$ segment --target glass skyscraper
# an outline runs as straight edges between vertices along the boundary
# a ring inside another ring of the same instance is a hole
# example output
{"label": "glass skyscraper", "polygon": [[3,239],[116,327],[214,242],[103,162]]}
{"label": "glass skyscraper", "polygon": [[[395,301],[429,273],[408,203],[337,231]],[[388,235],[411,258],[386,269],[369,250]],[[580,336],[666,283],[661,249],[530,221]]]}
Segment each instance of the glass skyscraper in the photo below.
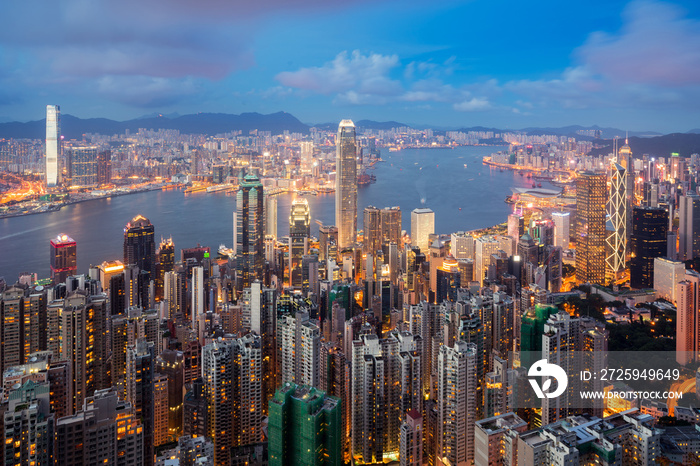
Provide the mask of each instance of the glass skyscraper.
{"label": "glass skyscraper", "polygon": [[241,180],[237,194],[237,209],[235,217],[235,221],[237,288],[240,291],[251,286],[252,281],[263,279],[264,257],[264,210],[263,187],[258,177],[253,174],[248,174]]}
{"label": "glass skyscraper", "polygon": [[57,105],[47,105],[46,124],[46,183],[47,187],[55,187],[60,181],[60,177],[59,160],[61,151],[60,128],[60,107]]}
{"label": "glass skyscraper", "polygon": [[99,184],[98,175],[98,150],[97,146],[77,146],[71,148],[68,152],[68,178],[70,178],[70,187],[89,188],[95,187]]}
{"label": "glass skyscraper", "polygon": [[342,249],[351,246],[356,241],[357,223],[357,154],[356,135],[354,123],[350,120],[342,120],[339,126],[336,142],[336,190],[335,205],[336,225],[338,229],[338,247]]}

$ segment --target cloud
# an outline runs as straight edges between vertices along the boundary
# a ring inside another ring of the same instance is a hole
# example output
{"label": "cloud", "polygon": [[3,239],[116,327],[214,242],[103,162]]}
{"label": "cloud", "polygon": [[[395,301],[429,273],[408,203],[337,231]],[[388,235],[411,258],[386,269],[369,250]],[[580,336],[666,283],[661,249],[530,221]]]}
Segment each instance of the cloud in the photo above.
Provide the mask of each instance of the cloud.
{"label": "cloud", "polygon": [[103,97],[129,105],[142,108],[154,108],[172,105],[198,92],[200,86],[191,78],[174,79],[143,76],[108,76],[97,79],[94,91]]}
{"label": "cloud", "polygon": [[453,105],[454,110],[465,112],[482,111],[490,109],[492,107],[489,101],[485,98],[478,98],[474,97],[474,98],[457,103]]}
{"label": "cloud", "polygon": [[592,34],[584,45],[577,50],[577,54],[593,73],[598,73],[615,83],[635,83],[674,87],[700,84],[700,21],[683,17],[685,13],[680,7],[668,3],[649,1],[636,1],[629,4],[623,14],[623,25],[618,35],[599,32]]}
{"label": "cloud", "polygon": [[383,55],[374,53],[367,55],[363,55],[356,49],[349,57],[346,51],[339,53],[334,60],[319,67],[302,68],[296,71],[279,73],[275,78],[284,86],[311,91],[326,95],[334,93],[345,93],[352,91],[358,94],[385,95],[393,95],[400,93],[401,87],[399,82],[388,77],[392,70],[398,66],[399,62],[397,55]]}

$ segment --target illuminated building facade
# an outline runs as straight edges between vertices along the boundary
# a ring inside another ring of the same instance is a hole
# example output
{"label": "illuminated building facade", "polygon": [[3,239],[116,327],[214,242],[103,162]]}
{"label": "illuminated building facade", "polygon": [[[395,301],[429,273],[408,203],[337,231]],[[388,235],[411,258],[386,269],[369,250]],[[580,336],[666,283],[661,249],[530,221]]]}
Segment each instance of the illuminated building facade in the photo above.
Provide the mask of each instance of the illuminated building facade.
{"label": "illuminated building facade", "polygon": [[570,218],[571,216],[569,212],[552,212],[552,219],[554,223],[554,246],[563,248],[562,250],[569,250],[570,226]]}
{"label": "illuminated building facade", "polygon": [[50,241],[50,257],[51,279],[54,284],[64,283],[68,277],[77,274],[77,244],[72,238],[65,234],[61,234]]}
{"label": "illuminated building facade", "polygon": [[62,143],[61,139],[60,116],[60,107],[57,105],[47,105],[46,118],[46,184],[49,188],[57,186],[61,181],[60,159]]}
{"label": "illuminated building facade", "polygon": [[50,412],[50,388],[48,383],[36,383],[30,380],[17,389],[12,391],[4,417],[4,464],[13,466],[30,465],[48,465],[53,463],[53,442],[55,415]]}
{"label": "illuminated building facade", "polygon": [[265,236],[271,236],[275,239],[277,238],[278,220],[278,201],[276,196],[267,194],[269,195],[264,195],[264,204],[265,226]]}
{"label": "illuminated building facade", "polygon": [[398,248],[402,246],[402,240],[401,236],[402,228],[402,216],[400,207],[396,206],[391,207],[382,208],[380,213],[381,219],[381,232],[382,244],[392,243],[396,243]]}
{"label": "illuminated building facade", "polygon": [[677,293],[676,346],[676,359],[678,363],[684,365],[694,361],[697,353],[700,349],[700,331],[698,327],[698,311],[699,307],[698,298],[700,291],[700,274],[694,271],[689,270],[682,281],[677,284]]}
{"label": "illuminated building facade", "polygon": [[162,300],[164,296],[164,288],[165,274],[174,270],[175,260],[175,250],[172,238],[162,240],[156,252],[155,294],[155,300],[158,302]]}
{"label": "illuminated building facade", "polygon": [[67,159],[67,176],[69,180],[69,184],[71,188],[93,188],[99,185],[98,172],[98,150],[97,146],[73,146],[68,150]]}
{"label": "illuminated building facade", "polygon": [[217,466],[229,465],[229,451],[231,447],[256,443],[262,440],[261,424],[263,411],[262,404],[262,358],[260,337],[251,333],[239,339],[218,339],[202,348],[202,372],[208,409],[207,418],[207,436],[214,441],[214,461]]}
{"label": "illuminated building facade", "polygon": [[336,260],[338,249],[338,227],[331,225],[324,225],[319,228],[319,261],[323,262],[329,259]]}
{"label": "illuminated building facade", "polygon": [[576,200],[577,211],[576,220],[576,281],[580,283],[589,283],[600,284],[605,282],[605,239],[606,229],[605,224],[607,191],[605,174],[600,173],[582,172],[576,180],[576,187],[577,191]]}
{"label": "illuminated building facade", "polygon": [[263,187],[258,177],[253,174],[247,174],[240,183],[237,195],[237,209],[235,217],[236,277],[237,290],[241,291],[250,286],[253,281],[263,279],[264,255],[264,210]]}
{"label": "illuminated building facade", "polygon": [[336,178],[335,207],[336,225],[338,229],[338,249],[349,248],[356,242],[357,226],[357,149],[355,127],[351,120],[342,120],[339,126],[336,141]]}
{"label": "illuminated building facade", "polygon": [[652,288],[654,283],[654,259],[666,255],[667,247],[668,213],[664,208],[640,207],[635,207],[633,211],[633,232],[631,238],[631,248],[632,256],[630,264],[630,284],[632,288]]}
{"label": "illuminated building facade", "polygon": [[376,255],[376,252],[381,249],[382,242],[381,219],[380,209],[373,206],[369,206],[364,209],[363,216],[363,232],[364,236],[363,245],[363,252],[366,254]]}
{"label": "illuminated building facade", "polygon": [[678,239],[679,244],[678,259],[683,261],[693,259],[700,256],[700,196],[694,193],[690,193],[679,198],[679,220]]}
{"label": "illuminated building facade", "polygon": [[303,283],[302,270],[302,259],[308,250],[308,242],[310,234],[310,211],[308,201],[302,198],[298,198],[293,201],[290,209],[289,226],[289,254],[288,259],[289,281],[290,286],[297,288],[301,288]]}
{"label": "illuminated building facade", "polygon": [[620,275],[625,269],[625,262],[627,251],[627,226],[628,204],[626,195],[627,181],[627,172],[624,167],[617,163],[613,163],[611,169],[609,198],[607,206],[607,213],[612,227],[607,239],[609,253],[606,257],[606,269],[609,273],[610,277],[614,279]]}
{"label": "illuminated building facade", "polygon": [[125,265],[136,265],[140,270],[155,273],[156,253],[154,234],[154,227],[148,219],[142,215],[137,215],[124,227],[124,243],[123,252]]}
{"label": "illuminated building facade", "polygon": [[430,245],[430,235],[435,233],[435,214],[430,208],[415,208],[411,214],[411,241],[412,245],[420,248],[421,252],[427,253]]}

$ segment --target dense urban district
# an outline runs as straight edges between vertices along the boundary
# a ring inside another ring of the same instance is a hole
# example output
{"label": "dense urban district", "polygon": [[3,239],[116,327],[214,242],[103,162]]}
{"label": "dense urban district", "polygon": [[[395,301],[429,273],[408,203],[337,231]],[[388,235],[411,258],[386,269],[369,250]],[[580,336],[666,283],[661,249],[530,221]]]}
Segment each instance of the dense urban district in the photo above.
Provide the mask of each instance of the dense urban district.
{"label": "dense urban district", "polygon": [[[614,138],[612,150],[604,151],[598,130],[582,130],[575,136],[485,131],[437,131],[409,128],[361,129],[348,119],[333,128],[314,127],[308,132],[235,131],[214,135],[143,129],[118,135],[84,134],[81,141],[62,137],[60,107],[48,105],[45,140],[0,139],[0,216],[13,217],[59,210],[68,204],[152,190],[182,190],[190,196],[225,191],[236,208],[222,218],[232,224],[233,244],[215,249],[194,244],[174,246],[140,211],[123,227],[123,254],[78,271],[78,246],[70,230],[59,232],[46,246],[51,252],[47,268],[0,279],[2,410],[5,441],[0,443],[5,465],[345,465],[354,464],[447,465],[597,465],[700,464],[700,413],[695,395],[700,334],[700,198],[697,187],[700,154],[691,153],[640,154],[629,141]],[[476,231],[435,231],[437,209],[418,204],[410,213],[393,206],[358,206],[358,186],[377,182],[373,169],[390,152],[484,144],[505,145],[482,162],[523,179],[525,187],[502,187],[511,212],[499,225]],[[317,237],[312,236],[309,196],[335,193],[335,225],[319,225]],[[278,218],[278,196],[294,193],[289,218]],[[0,252],[0,276],[4,258],[15,255],[11,238],[4,238]],[[289,222],[289,235],[278,235],[278,221]],[[410,216],[410,232],[402,229],[402,216]],[[641,392],[635,383],[643,379],[651,384]]]}

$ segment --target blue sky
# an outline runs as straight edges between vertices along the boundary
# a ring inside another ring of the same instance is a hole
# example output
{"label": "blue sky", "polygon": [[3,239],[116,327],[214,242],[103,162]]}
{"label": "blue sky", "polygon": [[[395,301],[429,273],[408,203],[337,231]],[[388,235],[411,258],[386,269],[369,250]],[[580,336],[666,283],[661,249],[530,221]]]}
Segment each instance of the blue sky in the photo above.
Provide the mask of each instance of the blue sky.
{"label": "blue sky", "polygon": [[598,124],[632,130],[685,131],[700,127],[700,6],[698,2],[614,1],[563,2],[559,1],[382,1],[274,0],[262,2],[227,0],[124,0],[114,2],[36,0],[31,2],[1,2],[0,16],[6,18],[0,31],[0,118],[23,121],[42,118],[46,103],[61,104],[62,112],[82,117],[103,117],[124,120],[155,112],[187,114],[197,112],[290,112],[306,123],[333,122],[343,118],[385,120],[448,127],[483,125],[504,128]]}

